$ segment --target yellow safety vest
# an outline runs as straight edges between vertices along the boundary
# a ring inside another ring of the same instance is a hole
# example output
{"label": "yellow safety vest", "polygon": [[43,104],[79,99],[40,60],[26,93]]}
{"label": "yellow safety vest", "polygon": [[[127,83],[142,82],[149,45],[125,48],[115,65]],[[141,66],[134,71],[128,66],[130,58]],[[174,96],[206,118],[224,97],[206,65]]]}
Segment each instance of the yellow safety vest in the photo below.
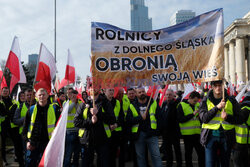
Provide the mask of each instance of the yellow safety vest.
{"label": "yellow safety vest", "polygon": [[[51,138],[53,130],[54,130],[56,122],[56,117],[54,108],[52,104],[50,104],[47,112],[47,128],[49,139]],[[35,123],[37,112],[37,105],[35,105],[32,113],[30,126],[27,136],[29,138],[31,137],[33,128]]]}
{"label": "yellow safety vest", "polygon": [[[17,108],[19,108],[20,104],[20,102],[13,99],[12,102],[13,103],[11,107],[10,105],[9,112],[15,104],[16,106],[17,104]],[[11,128],[14,128],[19,126],[17,125],[12,122],[10,122]]]}
{"label": "yellow safety vest", "polygon": [[[5,116],[0,116],[0,133],[1,131],[1,123],[5,120]],[[5,107],[5,105],[1,100],[0,103],[2,103]]]}
{"label": "yellow safety vest", "polygon": [[[247,126],[244,122],[242,125],[235,125],[236,141],[237,143],[242,144],[247,144],[247,140],[248,140],[248,144],[250,144],[250,129],[248,129],[248,126],[250,126],[250,114],[248,118],[248,119],[246,123],[247,123]],[[246,106],[245,106],[241,108],[241,110],[246,109],[249,111],[250,111],[250,107]]]}
{"label": "yellow safety vest", "polygon": [[[230,130],[234,128],[234,125],[231,124],[225,121],[221,118],[221,111],[219,110],[214,118],[207,123],[203,123],[202,126],[202,128],[210,129],[214,130],[218,130],[220,126],[221,124],[223,128],[225,130]],[[229,115],[233,115],[233,106],[232,104],[228,99],[226,103],[224,110],[225,108],[225,112]],[[207,106],[208,112],[213,108],[215,107],[213,103],[208,99],[207,100]]]}
{"label": "yellow safety vest", "polygon": [[[116,118],[116,121],[118,121],[120,110],[120,103],[117,99],[116,101],[116,104],[114,108],[114,114]],[[121,131],[122,129],[122,127],[120,126],[114,129],[116,131]]]}
{"label": "yellow safety vest", "polygon": [[[157,106],[157,103],[154,99],[154,101],[151,105],[149,111],[151,125],[151,129],[155,129],[153,130],[157,129],[157,121],[155,115],[156,110]],[[130,106],[130,110],[132,111],[133,117],[137,117],[138,115],[138,113],[135,108],[131,103]],[[132,133],[137,133],[138,131],[139,124],[136,124],[132,126]]]}
{"label": "yellow safety vest", "polygon": [[[104,123],[103,123],[106,134],[109,139],[111,136],[111,131],[108,125]],[[84,128],[80,128],[78,132],[78,136],[81,137],[84,135],[85,129]],[[86,120],[87,118],[87,116],[88,108],[85,108],[83,112],[83,119]],[[102,107],[102,112],[105,112],[103,108]]]}
{"label": "yellow safety vest", "polygon": [[[5,120],[5,116],[0,116],[0,133],[1,131],[1,123]],[[5,105],[1,100],[0,103],[2,103],[5,107]]]}
{"label": "yellow safety vest", "polygon": [[[21,118],[25,117],[28,110],[27,105],[26,107],[25,101],[22,106],[21,113],[20,114]],[[19,129],[19,134],[21,134],[23,130],[23,126],[22,125]],[[20,107],[20,106],[19,105],[19,107]]]}
{"label": "yellow safety vest", "polygon": [[[73,122],[75,114],[76,114],[76,109],[74,106],[73,109],[68,113],[67,122],[67,128],[72,128],[76,127],[74,126],[74,122]],[[69,102],[69,105],[73,104],[72,103],[71,99]],[[77,104],[78,102],[78,106],[80,104],[78,100]]]}
{"label": "yellow safety vest", "polygon": [[128,95],[124,95],[122,99],[123,104],[122,108],[123,106],[123,110],[125,117],[126,117],[128,109],[130,105],[130,101],[127,96]]}
{"label": "yellow safety vest", "polygon": [[[182,123],[179,123],[182,136],[183,135],[189,135],[200,134],[201,132],[201,125],[199,120],[195,115],[194,117],[186,122]],[[194,111],[193,111],[192,107],[188,104],[184,102],[181,102],[180,104],[182,107],[184,114],[184,116],[186,116],[190,114],[193,114]],[[196,103],[195,108],[195,110],[198,110],[199,106],[199,103]]]}

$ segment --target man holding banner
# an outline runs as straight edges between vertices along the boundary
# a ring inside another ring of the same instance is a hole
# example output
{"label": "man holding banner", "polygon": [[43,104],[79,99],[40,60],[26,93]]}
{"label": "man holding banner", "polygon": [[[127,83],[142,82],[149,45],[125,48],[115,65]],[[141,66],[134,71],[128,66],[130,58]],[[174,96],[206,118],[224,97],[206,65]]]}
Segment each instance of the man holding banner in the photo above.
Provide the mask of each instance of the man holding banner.
{"label": "man holding banner", "polygon": [[94,156],[94,152],[98,153],[97,154],[97,166],[110,167],[109,157],[110,153],[109,145],[111,135],[111,131],[108,125],[113,125],[116,121],[112,107],[108,100],[105,96],[101,94],[101,89],[94,89],[94,96],[93,105],[88,106],[83,103],[78,107],[74,120],[75,127],[81,128],[79,131],[80,142],[84,150],[84,154],[82,160],[82,166],[90,166],[93,164]]}
{"label": "man holding banner", "polygon": [[206,167],[214,167],[219,160],[219,164],[224,167],[229,167],[230,158],[231,154],[232,147],[235,142],[235,137],[234,124],[236,124],[238,120],[237,120],[240,110],[238,102],[232,97],[230,97],[225,93],[225,99],[223,96],[223,83],[222,79],[217,81],[211,81],[212,89],[208,94],[203,100],[201,104],[200,111],[199,115],[202,122],[201,140],[201,144],[205,147],[205,151]]}

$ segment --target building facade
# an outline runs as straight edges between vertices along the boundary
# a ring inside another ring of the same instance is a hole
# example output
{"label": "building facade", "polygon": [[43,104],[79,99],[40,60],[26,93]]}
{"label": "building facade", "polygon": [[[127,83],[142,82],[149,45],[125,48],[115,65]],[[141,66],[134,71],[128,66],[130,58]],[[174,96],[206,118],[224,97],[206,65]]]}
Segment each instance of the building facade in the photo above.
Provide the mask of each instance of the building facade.
{"label": "building facade", "polygon": [[38,56],[38,54],[32,54],[28,55],[28,64],[37,64]]}
{"label": "building facade", "polygon": [[131,10],[131,30],[134,31],[148,31],[152,30],[152,18],[149,18],[148,13],[148,7],[145,6],[144,0],[130,0]]}
{"label": "building facade", "polygon": [[187,21],[194,17],[195,17],[196,13],[191,10],[180,10],[176,12],[171,16],[170,20],[170,24],[173,25],[181,23],[185,21]]}
{"label": "building facade", "polygon": [[250,12],[248,12],[244,17],[240,19],[236,19],[233,23],[226,28],[224,32],[224,63],[225,61],[224,68],[225,66],[224,75],[226,80],[231,82],[233,84],[238,86],[249,81],[250,77]]}

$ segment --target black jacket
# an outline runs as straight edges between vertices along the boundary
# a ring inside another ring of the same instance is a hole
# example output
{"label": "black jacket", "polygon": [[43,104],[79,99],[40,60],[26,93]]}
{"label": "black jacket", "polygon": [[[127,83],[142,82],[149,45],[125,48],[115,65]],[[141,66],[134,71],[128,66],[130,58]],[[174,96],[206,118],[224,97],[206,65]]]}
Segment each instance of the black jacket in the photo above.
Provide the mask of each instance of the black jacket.
{"label": "black jacket", "polygon": [[[86,129],[85,130],[84,135],[80,139],[81,144],[101,145],[109,141],[108,140],[107,135],[105,131],[103,123],[110,125],[114,124],[116,120],[112,108],[111,104],[108,100],[104,95],[99,95],[97,99],[95,100],[95,104],[98,110],[97,117],[97,121],[94,125],[92,122],[92,114],[89,112],[90,108],[88,110],[87,114],[87,118],[85,121],[83,118],[83,112],[85,109],[86,105],[83,103],[81,103],[77,110],[74,120],[74,123],[75,127],[82,128]],[[105,112],[102,112],[102,108],[103,108]]]}
{"label": "black jacket", "polygon": [[26,103],[22,103],[20,104],[19,108],[16,108],[15,113],[13,119],[13,123],[19,126],[23,126],[25,117],[21,118],[21,112],[24,105],[25,104],[25,105],[27,108],[28,110],[30,105],[28,102],[24,102]]}
{"label": "black jacket", "polygon": [[[159,119],[160,115],[160,109],[158,103],[157,105],[156,112],[155,116],[157,121],[157,130],[151,129],[151,125],[149,111],[147,114],[146,120],[143,120],[143,119],[140,114],[140,105],[138,101],[138,99],[137,99],[131,103],[135,108],[138,114],[138,116],[137,117],[133,117],[133,114],[130,108],[128,109],[126,119],[126,123],[131,127],[134,125],[139,124],[138,132],[137,133],[133,133],[131,137],[132,141],[134,138],[135,140],[138,138],[140,131],[142,131],[146,133],[148,137],[155,136],[159,135],[159,129],[160,123]],[[148,110],[154,101],[155,100],[151,99],[150,104]],[[149,97],[147,97],[147,100],[146,105],[147,105],[149,101]]]}
{"label": "black jacket", "polygon": [[[240,120],[239,124],[241,124],[246,123],[250,115],[250,112],[247,108],[241,109],[246,106],[246,107],[250,107],[250,96],[246,96],[243,100],[240,105],[241,110],[240,115]],[[249,124],[248,126],[250,126]]]}
{"label": "black jacket", "polygon": [[7,129],[10,128],[10,122],[13,117],[13,114],[10,110],[10,108],[13,104],[12,99],[9,97],[5,98],[7,97],[2,97],[2,101],[4,104],[4,109],[0,109],[4,111],[5,109],[6,115],[5,120],[3,121],[1,125],[2,125],[2,130],[3,128]]}
{"label": "black jacket", "polygon": [[[207,123],[214,118],[219,110],[216,106],[218,104],[215,104],[219,101],[215,99],[213,95],[213,91],[211,89],[208,93],[208,95],[202,100],[201,105],[199,111],[199,116],[202,123]],[[231,124],[238,124],[240,120],[239,118],[240,108],[238,103],[233,96],[228,96],[225,90],[225,101],[229,100],[232,103],[233,107],[233,115],[227,115],[227,119],[226,117],[225,121]],[[230,145],[234,144],[235,140],[235,134],[234,129],[230,130],[224,130],[224,133],[228,144]],[[203,129],[202,127],[201,134],[201,141],[200,141],[202,145],[206,145],[207,142],[209,137],[210,137],[212,130],[208,129]],[[215,106],[215,107],[208,111],[207,106],[207,99],[209,99]]]}
{"label": "black jacket", "polygon": [[1,100],[0,103],[0,116],[3,116],[1,117],[6,116],[7,112],[4,104]]}
{"label": "black jacket", "polygon": [[166,102],[168,101],[164,101],[161,110],[161,124],[162,130],[161,130],[163,137],[179,138],[181,134],[180,131],[179,123],[177,119],[177,107],[180,101],[178,100],[173,100],[168,103]]}
{"label": "black jacket", "polygon": [[[44,107],[40,106],[37,102],[37,113],[35,122],[33,127],[32,134],[30,139],[27,138],[27,135],[31,121],[32,111],[30,110],[32,110],[34,106],[30,106],[32,107],[27,111],[24,121],[23,133],[22,133],[24,140],[31,143],[31,145],[36,147],[37,146],[41,144],[45,144],[48,143],[49,140],[47,128],[47,112],[49,107],[49,103],[45,106]],[[57,122],[60,116],[60,111],[56,110],[55,109],[56,121]]]}

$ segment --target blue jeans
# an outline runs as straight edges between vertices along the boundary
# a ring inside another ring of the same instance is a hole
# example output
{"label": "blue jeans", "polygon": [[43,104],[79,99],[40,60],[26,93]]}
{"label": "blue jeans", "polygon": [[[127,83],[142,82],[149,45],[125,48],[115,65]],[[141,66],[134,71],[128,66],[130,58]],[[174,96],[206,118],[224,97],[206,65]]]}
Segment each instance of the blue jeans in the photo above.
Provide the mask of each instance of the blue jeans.
{"label": "blue jeans", "polygon": [[[65,150],[63,166],[66,167],[71,167],[69,166],[78,167],[79,165],[79,159],[80,147],[80,143],[78,137],[78,132],[66,132],[65,146]],[[71,159],[73,153],[73,162],[71,166]]]}
{"label": "blue jeans", "polygon": [[160,155],[159,147],[158,144],[158,140],[157,136],[153,136],[149,137],[146,136],[146,133],[142,132],[139,132],[139,137],[135,142],[135,146],[137,157],[138,167],[146,167],[145,152],[145,146],[146,144],[148,148],[151,156],[152,163],[154,167],[162,167],[162,161]]}
{"label": "blue jeans", "polygon": [[39,163],[41,159],[47,144],[43,143],[43,144],[38,145],[40,146],[35,147],[35,149],[31,151],[29,150],[26,151],[26,155],[24,156],[26,156],[25,161],[25,167],[33,167],[38,166]]}
{"label": "blue jeans", "polygon": [[211,135],[209,138],[207,143],[205,147],[205,151],[206,167],[213,167],[216,165],[220,166],[221,167],[229,167],[230,157],[231,153],[231,149],[228,145],[226,141],[225,137],[221,137],[213,136]]}

